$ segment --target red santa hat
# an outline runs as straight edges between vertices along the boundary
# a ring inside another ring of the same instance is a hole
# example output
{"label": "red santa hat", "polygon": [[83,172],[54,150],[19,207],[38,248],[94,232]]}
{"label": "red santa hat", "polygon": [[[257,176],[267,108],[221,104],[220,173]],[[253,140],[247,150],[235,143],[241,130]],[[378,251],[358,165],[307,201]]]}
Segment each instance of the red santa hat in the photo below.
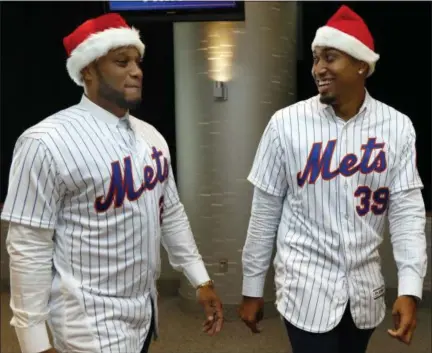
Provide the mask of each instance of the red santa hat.
{"label": "red santa hat", "polygon": [[110,50],[125,46],[135,46],[143,57],[145,47],[140,38],[139,31],[134,28],[129,26],[126,22],[120,15],[114,13],[110,13],[87,21],[82,24],[62,40],[68,56],[66,67],[70,76],[75,83],[80,86],[84,86],[81,73],[82,69],[95,60],[107,54]]}
{"label": "red santa hat", "polygon": [[380,56],[374,50],[374,40],[366,24],[361,17],[344,4],[328,21],[326,25],[318,29],[312,44],[312,50],[318,46],[331,47],[339,50],[359,60],[366,62],[369,66],[368,77],[374,72],[376,63]]}

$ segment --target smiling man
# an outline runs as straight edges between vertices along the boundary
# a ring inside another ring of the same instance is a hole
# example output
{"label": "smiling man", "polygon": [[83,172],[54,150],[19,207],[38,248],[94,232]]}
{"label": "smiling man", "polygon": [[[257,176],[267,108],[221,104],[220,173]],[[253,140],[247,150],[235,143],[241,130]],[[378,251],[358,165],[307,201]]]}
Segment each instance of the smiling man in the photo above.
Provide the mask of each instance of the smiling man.
{"label": "smiling man", "polygon": [[250,221],[243,253],[243,300],[239,310],[240,316],[253,332],[258,332],[257,323],[262,317],[264,282],[271,258],[275,236],[277,245],[275,261],[276,305],[283,317],[294,353],[364,353],[374,329],[381,323],[385,315],[385,283],[382,275],[378,249],[383,239],[383,228],[388,217],[399,282],[398,297],[393,306],[394,327],[387,332],[392,336],[409,345],[416,326],[416,306],[422,295],[423,280],[426,272],[425,208],[420,190],[423,186],[417,171],[415,146],[416,136],[411,120],[393,108],[371,97],[365,89],[366,78],[373,74],[378,57],[374,50],[374,41],[364,21],[346,6],[342,6],[326,25],[318,29],[312,44],[313,60],[312,74],[320,94],[278,111],[271,119],[263,135],[248,179],[255,187]]}
{"label": "smiling man", "polygon": [[[221,330],[223,319],[222,307],[197,248],[188,220],[178,194],[171,166],[171,159],[166,141],[154,127],[130,115],[128,111],[141,103],[142,70],[139,66],[145,50],[138,31],[128,26],[122,17],[116,14],[108,14],[85,22],[63,40],[68,55],[67,69],[71,79],[86,91],[80,103],[54,114],[24,132],[17,141],[10,173],[8,193],[1,217],[10,222],[6,246],[10,255],[12,324],[15,328],[23,353],[55,352],[62,353],[147,353],[152,337],[157,335],[157,294],[156,283],[160,270],[160,243],[166,248],[172,266],[185,274],[197,291],[197,299],[204,307],[206,318],[203,328],[210,336]],[[50,346],[45,322],[50,324],[54,347]]]}

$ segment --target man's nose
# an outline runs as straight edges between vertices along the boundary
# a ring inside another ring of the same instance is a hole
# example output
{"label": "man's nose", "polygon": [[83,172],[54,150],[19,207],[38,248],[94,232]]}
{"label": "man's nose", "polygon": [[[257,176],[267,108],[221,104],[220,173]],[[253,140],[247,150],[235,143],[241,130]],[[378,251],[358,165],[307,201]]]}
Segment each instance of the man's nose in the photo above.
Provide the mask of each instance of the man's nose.
{"label": "man's nose", "polygon": [[314,65],[312,71],[314,77],[318,77],[323,76],[325,75],[327,71],[327,66],[324,64],[318,63]]}
{"label": "man's nose", "polygon": [[134,63],[130,73],[132,75],[130,76],[142,78],[143,72],[142,74],[142,70],[139,64],[135,63]]}

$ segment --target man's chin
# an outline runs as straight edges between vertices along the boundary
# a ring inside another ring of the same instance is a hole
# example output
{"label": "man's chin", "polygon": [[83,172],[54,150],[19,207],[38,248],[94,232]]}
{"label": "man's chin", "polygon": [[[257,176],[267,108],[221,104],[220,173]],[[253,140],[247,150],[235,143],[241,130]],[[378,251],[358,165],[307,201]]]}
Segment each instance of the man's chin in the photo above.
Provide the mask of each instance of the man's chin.
{"label": "man's chin", "polygon": [[126,99],[121,102],[118,102],[121,107],[122,108],[130,110],[133,110],[139,107],[141,103],[142,99],[141,98],[138,98],[134,99]]}
{"label": "man's chin", "polygon": [[320,102],[324,104],[330,105],[335,103],[336,99],[336,97],[334,95],[330,94],[320,94]]}
{"label": "man's chin", "polygon": [[127,101],[128,105],[129,105],[129,109],[135,109],[139,107],[141,103],[141,98],[133,100],[131,100]]}

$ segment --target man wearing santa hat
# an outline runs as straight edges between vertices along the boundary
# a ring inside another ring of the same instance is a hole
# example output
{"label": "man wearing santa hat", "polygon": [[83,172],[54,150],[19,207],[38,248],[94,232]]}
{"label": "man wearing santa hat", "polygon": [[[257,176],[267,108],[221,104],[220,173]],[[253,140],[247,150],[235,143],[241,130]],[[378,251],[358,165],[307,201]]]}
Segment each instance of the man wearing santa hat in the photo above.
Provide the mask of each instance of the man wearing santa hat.
{"label": "man wearing santa hat", "polygon": [[[11,223],[7,239],[7,248],[10,255],[12,324],[15,328],[23,353],[53,352],[76,353],[146,353],[152,337],[158,333],[156,281],[160,271],[160,242],[165,246],[172,266],[186,275],[192,286],[196,288],[198,301],[203,305],[206,316],[203,330],[212,335],[220,331],[223,323],[222,306],[199,253],[173,177],[170,154],[166,141],[154,127],[130,115],[129,110],[140,103],[142,75],[140,63],[144,53],[144,46],[137,30],[128,26],[119,14],[107,14],[84,23],[63,40],[68,55],[67,70],[73,81],[84,88],[85,93],[80,102],[45,119],[22,134],[16,144],[10,173],[8,193],[1,218]],[[46,327],[48,321],[55,348],[51,348]]]}
{"label": "man wearing santa hat", "polygon": [[398,296],[393,306],[394,328],[387,330],[391,336],[409,345],[416,326],[416,306],[422,295],[423,281],[427,266],[425,230],[425,208],[421,193],[422,184],[416,168],[415,131],[410,119],[395,109],[371,97],[365,88],[366,78],[373,74],[379,56],[374,50],[374,41],[365,22],[347,6],[342,6],[316,34],[312,44],[313,58],[312,74],[320,94],[280,110],[272,117],[262,137],[249,178],[255,187],[250,222],[243,254],[243,300],[239,310],[240,316],[253,332],[258,332],[257,323],[262,317],[264,283],[276,237],[277,251],[275,259],[276,305],[284,320],[294,353],[364,353],[374,329],[381,323],[385,315],[385,287],[378,250],[383,238],[383,231],[387,216],[395,261],[398,268]]}

